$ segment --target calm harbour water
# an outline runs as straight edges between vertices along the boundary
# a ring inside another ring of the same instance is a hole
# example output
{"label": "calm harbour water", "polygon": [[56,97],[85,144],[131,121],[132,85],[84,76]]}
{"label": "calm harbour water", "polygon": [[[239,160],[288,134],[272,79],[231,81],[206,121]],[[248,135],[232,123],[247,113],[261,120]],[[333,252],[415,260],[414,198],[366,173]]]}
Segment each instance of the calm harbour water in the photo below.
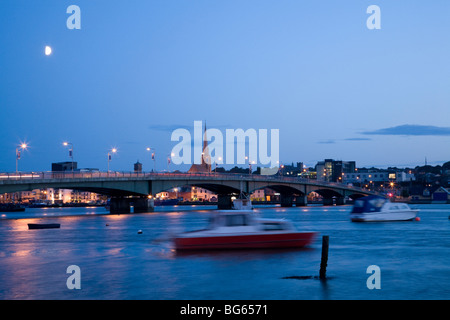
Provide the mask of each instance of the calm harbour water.
{"label": "calm harbour water", "polygon": [[[178,254],[174,251],[171,243],[165,240],[169,230],[192,230],[203,227],[210,213],[203,207],[184,209],[168,207],[154,213],[111,215],[103,208],[67,208],[27,209],[25,213],[0,213],[0,299],[242,299],[270,300],[279,299],[450,299],[450,205],[418,205],[421,221],[382,223],[352,223],[349,219],[350,206],[326,207],[270,208],[256,209],[262,216],[268,218],[284,218],[292,220],[299,230],[319,232],[316,240],[308,249],[275,251],[270,250],[213,252]],[[282,279],[293,276],[317,276],[319,272],[322,234],[331,236],[326,283],[313,279]],[[65,284],[69,275],[65,272],[69,265],[78,265],[81,271],[81,290],[69,290]],[[378,265],[381,271],[381,289],[368,290],[366,283],[369,276],[366,272],[369,265]],[[61,223],[61,229],[28,230],[27,223]]]}

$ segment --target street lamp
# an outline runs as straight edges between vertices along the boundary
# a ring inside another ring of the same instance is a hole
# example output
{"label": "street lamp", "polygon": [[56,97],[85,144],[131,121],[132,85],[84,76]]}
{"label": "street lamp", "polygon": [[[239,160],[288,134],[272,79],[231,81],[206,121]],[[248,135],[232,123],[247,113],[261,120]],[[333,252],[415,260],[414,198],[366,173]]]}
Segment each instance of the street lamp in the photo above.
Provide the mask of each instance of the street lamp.
{"label": "street lamp", "polygon": [[217,164],[219,161],[222,165],[222,157],[218,157],[218,161],[215,161],[215,166],[214,173],[216,173],[217,165]]}
{"label": "street lamp", "polygon": [[114,148],[107,154],[108,156],[108,174],[110,171],[110,162],[112,158],[112,154],[113,154],[117,152],[117,150],[118,149]]}
{"label": "street lamp", "polygon": [[170,170],[169,166],[171,162],[171,158],[176,155],[175,154],[175,153],[172,152],[172,153],[168,155],[167,162],[167,168],[169,173],[170,171]]}
{"label": "street lamp", "polygon": [[256,162],[254,161],[250,161],[249,159],[249,173],[251,176],[252,172],[252,164],[256,164]]}
{"label": "street lamp", "polygon": [[156,167],[155,152],[156,151],[155,148],[147,147],[146,150],[150,152],[150,151],[154,150],[153,151],[151,154],[151,158],[153,161],[154,162],[153,171],[156,172]]}
{"label": "street lamp", "polygon": [[26,150],[28,146],[26,143],[21,143],[16,149],[16,174],[18,171],[18,160],[20,160],[21,156],[21,152],[22,150]]}
{"label": "street lamp", "polygon": [[69,142],[63,142],[64,147],[65,146],[69,146],[70,145],[69,153],[69,157],[71,157],[72,165],[72,174],[74,170],[73,150],[73,144]]}

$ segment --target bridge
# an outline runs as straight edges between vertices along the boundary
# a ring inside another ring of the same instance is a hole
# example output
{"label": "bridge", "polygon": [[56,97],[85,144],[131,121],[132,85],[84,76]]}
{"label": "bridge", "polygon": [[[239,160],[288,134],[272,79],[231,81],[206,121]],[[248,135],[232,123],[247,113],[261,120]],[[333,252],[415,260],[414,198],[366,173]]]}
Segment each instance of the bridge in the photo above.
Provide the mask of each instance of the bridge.
{"label": "bridge", "polygon": [[111,197],[110,208],[110,213],[125,213],[130,212],[130,203],[134,204],[134,212],[147,212],[153,209],[153,198],[157,193],[184,186],[194,186],[206,189],[218,195],[218,209],[231,209],[232,197],[238,195],[241,191],[245,194],[250,194],[256,190],[264,188],[269,188],[280,194],[280,202],[283,207],[307,205],[307,195],[314,191],[323,197],[324,205],[329,205],[335,203],[339,205],[345,204],[345,198],[355,198],[376,193],[359,188],[337,183],[331,183],[294,177],[257,175],[253,174],[205,173],[153,173],[131,172],[66,172],[34,172],[0,173],[0,194],[48,188],[71,189],[75,190],[93,192]]}

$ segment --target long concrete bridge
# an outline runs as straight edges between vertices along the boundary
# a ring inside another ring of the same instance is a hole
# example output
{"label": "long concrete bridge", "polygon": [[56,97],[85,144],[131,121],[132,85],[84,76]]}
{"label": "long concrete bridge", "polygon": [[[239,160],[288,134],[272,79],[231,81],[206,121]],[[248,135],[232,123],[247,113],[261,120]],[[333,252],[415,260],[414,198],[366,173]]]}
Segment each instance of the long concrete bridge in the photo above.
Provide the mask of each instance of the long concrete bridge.
{"label": "long concrete bridge", "polygon": [[300,206],[307,204],[307,195],[314,191],[323,197],[325,205],[334,204],[345,204],[345,198],[356,198],[374,193],[363,189],[336,183],[330,183],[293,177],[255,175],[251,174],[197,173],[166,173],[116,172],[58,172],[0,173],[0,194],[22,191],[30,191],[36,189],[52,188],[69,189],[93,192],[111,196],[111,213],[123,213],[130,212],[130,203],[133,203],[135,212],[147,212],[152,210],[154,204],[151,200],[157,193],[184,186],[196,186],[209,190],[218,195],[218,208],[223,209],[231,208],[232,202],[231,197],[237,195],[241,192],[249,194],[258,189],[269,188],[280,194],[280,201],[282,206],[286,207],[295,205]]}

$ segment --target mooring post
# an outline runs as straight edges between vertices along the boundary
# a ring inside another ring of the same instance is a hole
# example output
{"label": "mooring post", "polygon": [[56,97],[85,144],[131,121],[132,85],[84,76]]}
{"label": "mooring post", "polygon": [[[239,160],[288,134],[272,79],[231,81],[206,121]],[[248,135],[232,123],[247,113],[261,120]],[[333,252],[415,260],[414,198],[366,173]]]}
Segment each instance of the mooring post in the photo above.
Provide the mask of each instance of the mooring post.
{"label": "mooring post", "polygon": [[326,278],[326,271],[328,258],[329,240],[329,236],[327,235],[322,237],[322,251],[321,260],[319,277],[321,280],[325,280]]}

